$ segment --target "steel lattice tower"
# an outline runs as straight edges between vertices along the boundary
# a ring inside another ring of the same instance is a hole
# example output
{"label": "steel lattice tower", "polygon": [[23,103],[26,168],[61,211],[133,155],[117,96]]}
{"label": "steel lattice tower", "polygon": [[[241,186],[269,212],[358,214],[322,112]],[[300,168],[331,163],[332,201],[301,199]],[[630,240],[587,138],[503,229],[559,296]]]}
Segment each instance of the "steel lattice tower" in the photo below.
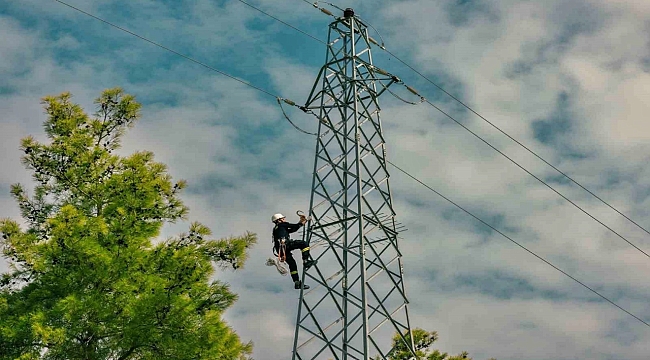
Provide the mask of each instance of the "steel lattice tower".
{"label": "steel lattice tower", "polygon": [[401,340],[408,352],[413,352],[403,275],[401,253],[398,246],[398,231],[390,188],[385,145],[379,114],[378,97],[399,79],[373,65],[370,44],[375,41],[369,37],[366,24],[354,15],[353,9],[346,9],[344,16],[331,23],[329,29],[326,62],[320,72],[303,110],[317,114],[320,120],[317,138],[310,207],[311,220],[307,230],[307,238],[319,263],[304,273],[303,280],[313,287],[309,290],[301,290],[293,349],[293,360],[322,359],[386,359],[392,350],[392,337],[396,332],[402,335]]}

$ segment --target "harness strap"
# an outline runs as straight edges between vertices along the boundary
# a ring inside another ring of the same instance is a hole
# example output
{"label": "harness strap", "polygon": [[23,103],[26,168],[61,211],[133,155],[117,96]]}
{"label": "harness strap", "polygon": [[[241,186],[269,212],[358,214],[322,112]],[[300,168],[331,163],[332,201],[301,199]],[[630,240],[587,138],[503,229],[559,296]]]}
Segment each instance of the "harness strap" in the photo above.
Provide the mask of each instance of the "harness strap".
{"label": "harness strap", "polygon": [[279,251],[278,256],[278,260],[283,263],[286,261],[286,243],[284,239],[282,239],[280,243]]}

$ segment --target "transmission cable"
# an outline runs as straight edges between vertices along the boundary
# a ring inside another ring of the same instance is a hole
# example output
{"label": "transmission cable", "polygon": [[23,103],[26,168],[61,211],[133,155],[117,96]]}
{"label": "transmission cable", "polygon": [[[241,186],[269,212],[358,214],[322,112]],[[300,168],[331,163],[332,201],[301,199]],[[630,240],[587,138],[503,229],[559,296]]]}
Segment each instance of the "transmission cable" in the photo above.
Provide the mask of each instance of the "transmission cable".
{"label": "transmission cable", "polygon": [[469,106],[437,84],[397,56],[389,50],[384,48],[385,51],[397,60],[454,100],[497,130],[543,162],[557,172],[582,189],[594,197],[602,203],[620,215],[646,233],[650,235],[650,231],[645,228],[610,204],[593,192],[575,180],[567,174],[543,158],[524,144],[510,135],[493,123]]}
{"label": "transmission cable", "polygon": [[59,3],[66,6],[115,28],[138,38],[151,44],[163,49],[197,64],[243,84],[273,97],[277,98],[279,97],[270,92],[238,78],[225,72],[215,68],[195,59],[169,48],[161,44],[144,37],[133,32],[101,18],[65,2],[60,0],[53,0]]}
{"label": "transmission cable", "polygon": [[407,67],[455,101],[507,137],[544,163],[576,185],[591,195],[605,205],[620,215],[640,229],[649,235],[650,235],[650,231],[645,228],[610,204],[593,192],[581,184],[564,172],[555,166],[524,144],[509,134],[465,103],[419,71],[396,55],[384,46],[383,41],[379,47]]}
{"label": "transmission cable", "polygon": [[456,123],[494,150],[500,154],[518,167],[554,192],[568,202],[617,236],[642,253],[647,257],[650,258],[650,254],[646,252],[630,241],[622,235],[585,210],[546,182],[525,168],[513,159],[504,153],[486,140],[481,137],[473,131],[450,115],[428,100],[424,101]]}
{"label": "transmission cable", "polygon": [[[318,2],[319,1],[315,1],[312,3],[307,0],[301,0],[304,2],[310,5],[319,10],[325,14],[336,18],[336,17],[332,12],[325,8],[319,7]],[[332,3],[328,2],[323,2],[326,4],[336,8],[341,11],[345,11],[342,8]]]}
{"label": "transmission cable", "polygon": [[[505,238],[551,267],[598,296],[647,326],[650,327],[650,323],[647,322],[614,302],[597,291],[555,265],[541,256],[531,250],[490,224],[471,212],[436,190],[419,179],[402,168],[396,165],[392,162],[386,159],[386,162],[410,178],[442,198],[492,230],[496,232]],[[426,99],[424,101],[429,102]],[[309,134],[312,135],[318,135],[314,134]]]}
{"label": "transmission cable", "polygon": [[[386,159],[386,162],[410,178],[461,210],[465,213],[513,243],[530,254],[534,256],[557,271],[569,278],[598,296],[647,326],[650,327],[650,323],[640,318],[592,288],[539,255],[526,247],[522,244],[471,212],[433,188],[405,170]],[[424,102],[429,102],[425,98]],[[317,134],[309,134],[313,136]]]}
{"label": "transmission cable", "polygon": [[[650,328],[650,324],[614,302],[579,280],[558,267],[534,252],[504,233],[456,203],[392,162],[388,160],[385,161],[412,179],[452,204],[467,214],[507,239],[537,258],[598,296]],[[548,187],[564,199],[572,204],[600,224],[605,227],[642,253],[649,257],[650,255],[629,241],[624,237],[596,218],[587,212],[575,203],[536,176],[471,130],[434,104],[420,95],[412,88],[405,85],[411,92],[419,96],[423,102],[427,103],[442,113],[489,146],[512,162],[527,173]],[[324,44],[325,42],[301,30],[297,30],[302,33]],[[386,49],[382,43],[381,47],[394,57],[403,63],[408,66],[407,64]],[[394,94],[393,95],[404,102],[415,105],[417,104],[403,99]],[[316,134],[306,132],[294,126],[300,131],[306,134],[315,136]],[[285,113],[285,118],[294,125]],[[313,3],[312,6],[317,7],[317,3]],[[565,174],[550,165],[555,169],[564,175]],[[295,29],[295,27],[285,24]],[[308,3],[310,3],[306,0],[302,0]],[[448,95],[452,95],[445,91]],[[599,200],[603,200],[596,196]],[[260,10],[258,11],[267,14]],[[411,69],[417,72],[414,68]],[[506,134],[511,139],[515,140]],[[530,150],[524,146],[528,150]]]}
{"label": "transmission cable", "polygon": [[[612,301],[606,297],[553,264],[522,245],[496,228],[443,195],[425,183],[390,161],[386,160],[387,163],[428,189],[452,204],[475,219],[517,245],[542,261],[589,290],[608,302],[649,327],[650,324]],[[53,0],[93,18],[145,41],[200,65],[206,68],[210,69],[268,95],[275,97],[278,101],[282,101],[291,105],[292,101],[277,96],[261,88],[226,73],[189,57],[141,36],[73,6],[60,0]],[[315,134],[304,131],[298,128],[302,132],[309,135],[315,136]],[[304,111],[303,107],[298,106]],[[288,116],[285,116],[288,121]]]}
{"label": "transmission cable", "polygon": [[418,183],[450,203],[484,225],[501,235],[521,248],[561,273],[592,292],[608,302],[636,319],[650,328],[650,324],[617,304],[611,300],[558,267],[534,252],[524,246],[492,225],[483,220],[455,202],[434,189],[425,183],[390,161],[385,161]]}
{"label": "transmission cable", "polygon": [[[650,232],[621,212],[573,179],[511,136],[454,96],[448,92],[397,56],[386,48],[382,39],[381,44],[370,37],[370,41],[405,65],[449,96],[485,121],[548,165],[574,183],[602,202],[642,230],[650,235]],[[562,194],[550,185],[535,175],[511,158],[457,120],[437,106],[428,100],[424,101],[449,118],[503,156],[530,175],[594,220],[649,258],[650,254],[643,250],[620,234],[575,203]],[[285,24],[318,41],[324,43],[323,41],[299,29],[280,20],[277,20]],[[313,4],[306,0],[301,0],[312,5],[322,11],[324,9],[318,7],[317,2]],[[268,15],[268,13],[254,7],[253,8],[263,13]],[[411,103],[409,102],[396,96],[396,97],[404,102]],[[422,99],[425,98],[414,92],[417,95]],[[372,28],[379,34],[379,33],[374,27],[370,26]]]}
{"label": "transmission cable", "polygon": [[326,42],[300,29],[274,16],[251,4],[247,2],[242,0],[237,0],[240,2],[246,5],[267,16],[283,24],[288,27],[305,35],[322,44],[326,45]]}
{"label": "transmission cable", "polygon": [[308,135],[317,136],[317,134],[306,131],[301,128],[294,123],[289,117],[285,111],[282,102],[289,103],[287,104],[291,105],[295,106],[296,105],[291,103],[293,102],[287,99],[277,98],[277,101],[284,117],[295,129],[303,133]]}
{"label": "transmission cable", "polygon": [[[53,0],[59,3],[90,17],[113,27],[131,35],[149,43],[183,58],[229,78],[245,85],[268,95],[276,98],[283,114],[285,119],[296,129],[299,131],[309,135],[316,135],[298,127],[294,122],[292,122],[286,113],[281,103],[284,102],[292,106],[297,107],[306,112],[305,109],[288,99],[280,97],[260,87],[256,86],[251,83],[238,78],[223,71],[215,68],[191,57],[176,51],[163,45],[117,25],[60,0]],[[260,10],[254,7],[255,9]]]}

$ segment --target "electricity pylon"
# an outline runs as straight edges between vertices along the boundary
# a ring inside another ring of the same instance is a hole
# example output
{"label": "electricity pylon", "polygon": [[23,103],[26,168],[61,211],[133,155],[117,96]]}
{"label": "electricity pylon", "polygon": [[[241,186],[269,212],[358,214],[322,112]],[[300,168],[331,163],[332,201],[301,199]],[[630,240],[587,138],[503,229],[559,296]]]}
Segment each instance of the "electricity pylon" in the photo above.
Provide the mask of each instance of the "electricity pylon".
{"label": "electricity pylon", "polygon": [[404,283],[401,253],[397,243],[400,226],[396,221],[389,181],[385,143],[379,113],[378,97],[399,79],[373,65],[370,44],[377,42],[369,36],[366,24],[355,16],[352,9],[346,9],[343,16],[330,24],[325,65],[321,69],[303,110],[315,113],[320,120],[317,138],[310,207],[311,220],[306,233],[311,247],[322,246],[313,253],[319,263],[303,274],[303,280],[313,287],[309,290],[301,290],[293,349],[292,360],[323,359],[386,359],[393,352],[392,335],[398,333],[406,351],[414,356]]}

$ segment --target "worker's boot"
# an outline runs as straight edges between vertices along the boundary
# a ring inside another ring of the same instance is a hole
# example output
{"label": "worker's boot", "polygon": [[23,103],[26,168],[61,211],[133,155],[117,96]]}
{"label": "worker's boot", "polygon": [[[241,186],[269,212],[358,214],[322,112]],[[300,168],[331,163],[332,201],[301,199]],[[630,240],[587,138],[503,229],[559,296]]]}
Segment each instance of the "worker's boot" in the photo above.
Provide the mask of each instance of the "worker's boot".
{"label": "worker's boot", "polygon": [[311,259],[307,259],[309,260],[305,260],[303,264],[304,270],[305,271],[306,271],[310,268],[317,263],[317,260]]}
{"label": "worker's boot", "polygon": [[[294,284],[294,288],[297,289],[301,289],[301,281],[295,281]],[[302,289],[306,289],[305,290],[310,288],[309,285],[303,284],[302,285]]]}

